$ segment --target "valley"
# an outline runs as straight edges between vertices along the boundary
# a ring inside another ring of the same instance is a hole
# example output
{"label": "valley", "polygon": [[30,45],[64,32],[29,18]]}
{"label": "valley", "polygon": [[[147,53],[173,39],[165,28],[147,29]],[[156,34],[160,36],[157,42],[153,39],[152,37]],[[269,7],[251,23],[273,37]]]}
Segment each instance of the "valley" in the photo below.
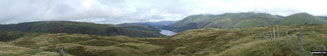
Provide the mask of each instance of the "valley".
{"label": "valley", "polygon": [[[8,24],[0,25],[0,40],[1,38],[0,47],[0,56],[58,56],[61,54],[68,56],[295,56],[299,55],[298,51],[301,49],[302,53],[301,55],[307,56],[311,55],[310,52],[316,50],[320,50],[321,46],[327,45],[326,37],[327,35],[327,29],[326,20],[304,13],[296,14],[281,18],[279,17],[261,13],[240,13],[222,14],[226,16],[208,15],[191,16],[179,21],[162,24],[152,23],[139,23],[109,24],[99,24],[83,22],[65,21],[48,21],[28,22],[16,24]],[[301,48],[298,48],[297,40],[298,41],[297,31],[306,34],[310,34],[301,36],[302,40]],[[288,31],[288,39],[286,39],[286,31]],[[270,34],[274,31],[275,37]],[[278,30],[272,30],[277,28]],[[278,38],[276,37],[278,33]]]}
{"label": "valley", "polygon": [[327,0],[0,0],[0,56],[327,56],[327,6]]}
{"label": "valley", "polygon": [[[294,56],[298,55],[297,50],[297,42],[296,32],[306,33],[311,35],[302,36],[302,47],[303,55],[307,56],[313,50],[319,50],[321,45],[326,45],[327,43],[326,39],[327,31],[326,29],[319,29],[322,28],[326,28],[327,26],[326,24],[309,24],[307,25],[279,26],[264,27],[259,27],[240,29],[236,28],[230,29],[223,29],[207,28],[192,30],[185,31],[169,37],[145,38],[134,38],[126,36],[103,36],[87,34],[78,34],[56,33],[58,34],[45,33],[31,34],[17,39],[4,42],[0,42],[1,44],[0,49],[1,47],[0,54],[2,56],[46,56],[56,56],[60,55],[57,52],[58,48],[64,48],[64,50],[68,56],[135,56],[133,55],[140,56]],[[278,28],[280,29],[280,36],[281,44],[279,45],[276,38],[269,37],[269,39],[265,39],[266,34],[264,33],[272,30],[272,28]],[[284,31],[288,30],[296,30],[289,33],[289,38],[288,40],[289,48],[285,48],[285,35]]]}

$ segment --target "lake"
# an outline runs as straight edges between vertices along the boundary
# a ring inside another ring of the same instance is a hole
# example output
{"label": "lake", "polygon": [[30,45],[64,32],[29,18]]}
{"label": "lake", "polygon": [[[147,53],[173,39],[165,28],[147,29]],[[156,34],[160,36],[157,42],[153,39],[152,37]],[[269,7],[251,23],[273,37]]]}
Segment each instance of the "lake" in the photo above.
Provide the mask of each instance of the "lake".
{"label": "lake", "polygon": [[167,36],[171,36],[177,34],[177,33],[169,30],[159,29],[161,30],[160,33]]}

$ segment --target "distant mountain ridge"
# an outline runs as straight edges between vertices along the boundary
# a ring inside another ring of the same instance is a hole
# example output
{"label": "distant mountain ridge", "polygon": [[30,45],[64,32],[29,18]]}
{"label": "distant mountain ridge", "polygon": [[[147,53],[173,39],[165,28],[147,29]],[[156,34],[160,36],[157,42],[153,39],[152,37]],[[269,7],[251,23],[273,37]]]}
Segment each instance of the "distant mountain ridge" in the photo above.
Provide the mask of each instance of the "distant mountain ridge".
{"label": "distant mountain ridge", "polygon": [[164,26],[169,25],[175,22],[176,21],[161,21],[157,22],[146,22],[136,23],[134,24],[143,25],[156,26]]}
{"label": "distant mountain ridge", "polygon": [[[109,24],[98,24],[82,22],[64,21],[40,21],[38,22],[30,22],[15,24],[0,25],[0,30],[12,31],[27,32],[45,33],[71,33],[86,34],[90,34],[106,36],[121,35],[129,36],[134,37],[153,37],[164,36],[162,35],[156,31],[152,30],[142,30],[130,28],[125,28],[120,26]],[[143,27],[138,27],[141,28]],[[143,28],[146,29],[148,28]]]}
{"label": "distant mountain ridge", "polygon": [[145,26],[149,26],[158,28],[162,28],[161,27],[169,25],[175,22],[176,21],[160,21],[158,22],[144,22],[132,23],[128,23],[118,24],[121,25],[137,25],[142,26],[140,25]]}
{"label": "distant mountain ridge", "polygon": [[273,15],[266,13],[258,13],[250,12],[247,12],[243,13],[228,13],[217,15],[206,14],[206,15],[201,14],[199,15],[192,15],[187,17],[180,21],[178,21],[172,24],[162,28],[169,30],[171,30],[176,32],[180,32],[191,29],[208,28],[219,28],[223,29],[238,28],[258,27],[262,27],[276,25],[286,25],[303,24],[307,23],[308,24],[326,24],[327,22],[326,20],[324,20],[321,18],[311,15],[307,13],[298,13],[288,16],[285,17],[277,15]]}
{"label": "distant mountain ridge", "polygon": [[147,31],[154,31],[159,33],[160,31],[161,30],[154,28],[156,27],[145,25],[131,24],[118,24],[118,26],[128,29],[142,30]]}
{"label": "distant mountain ridge", "polygon": [[327,16],[317,16],[317,17],[327,20]]}

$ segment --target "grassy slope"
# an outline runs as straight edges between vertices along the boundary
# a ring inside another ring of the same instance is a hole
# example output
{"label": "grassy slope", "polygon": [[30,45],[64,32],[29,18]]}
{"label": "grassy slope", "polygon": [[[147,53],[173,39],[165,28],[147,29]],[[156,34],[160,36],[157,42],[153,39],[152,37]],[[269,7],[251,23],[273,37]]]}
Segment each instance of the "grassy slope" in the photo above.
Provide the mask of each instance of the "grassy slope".
{"label": "grassy slope", "polygon": [[198,26],[202,26],[202,27],[214,20],[220,19],[221,16],[219,15],[204,15],[200,14],[202,15],[194,15],[187,17],[184,19],[178,22],[172,24],[173,27],[182,27],[186,25],[192,23],[196,23],[200,25]]}
{"label": "grassy slope", "polygon": [[[59,56],[58,53],[54,52],[42,51],[40,50],[27,48],[23,47],[15,46],[11,44],[0,42],[0,50],[1,48],[0,52],[0,56]],[[67,55],[70,56],[72,55]]]}
{"label": "grassy slope", "polygon": [[[18,39],[14,41],[10,41],[10,43],[14,45],[19,46],[25,47],[33,49],[47,51],[52,52],[57,51],[57,48],[61,47],[65,48],[65,51],[70,54],[77,56],[124,56],[139,55],[143,56],[149,54],[143,54],[145,53],[162,47],[155,45],[147,44],[148,42],[139,41],[139,40],[125,36],[99,36],[95,35],[77,34],[69,34],[61,33],[59,34],[39,34],[32,36],[26,36]],[[59,37],[60,38],[55,38],[55,37]]]}
{"label": "grassy slope", "polygon": [[165,28],[176,32],[180,32],[184,31],[188,29],[196,29],[204,27],[208,24],[212,22],[213,21],[220,19],[221,19],[222,16],[220,15],[204,15],[200,14],[202,15],[195,15],[189,16],[182,20],[174,23],[166,27],[163,28]]}
{"label": "grassy slope", "polygon": [[[220,29],[208,28],[192,30],[189,30],[168,38],[132,38],[124,36],[103,36],[80,34],[69,34],[61,33],[57,35],[53,34],[38,34],[26,36],[10,42],[4,44],[12,46],[22,47],[24,49],[38,50],[40,51],[36,53],[52,52],[57,50],[55,49],[59,47],[64,47],[66,51],[70,54],[77,56],[93,56],[91,55],[100,56],[148,56],[296,56],[298,50],[297,45],[297,41],[296,32],[306,33],[312,35],[306,35],[302,37],[302,47],[303,55],[307,56],[311,50],[319,50],[321,45],[327,45],[327,41],[325,40],[327,35],[327,29],[322,29],[327,27],[327,25],[296,25],[292,26],[272,26],[275,27],[279,27],[281,31],[280,35],[281,41],[281,45],[277,45],[277,40],[272,38],[268,37],[269,40],[264,40],[265,32],[270,31],[273,27],[260,27],[240,29],[236,28],[230,29]],[[285,38],[285,30],[297,30],[289,33],[289,48],[284,48]],[[62,37],[62,45],[58,44],[58,38],[56,42],[51,40],[56,40],[55,36]],[[9,52],[13,50],[0,50],[2,51]],[[50,42],[46,40],[50,38]]]}
{"label": "grassy slope", "polygon": [[[310,34],[312,35],[302,36],[303,55],[308,56],[306,55],[310,55],[309,51],[314,50],[320,50],[320,46],[322,45],[326,45],[327,43],[326,38],[327,34],[326,29],[321,29],[327,27],[327,25],[306,25],[298,26],[300,25],[296,26],[288,27],[280,26],[281,34],[281,45],[278,45],[276,39],[266,40],[264,40],[264,33],[272,29],[270,28],[259,28],[237,29],[224,30],[220,29],[211,29],[209,28],[196,30],[192,30],[181,33],[178,35],[172,38],[177,40],[182,41],[182,45],[177,47],[173,51],[169,53],[173,55],[190,56],[204,56],[208,55],[213,56],[293,56],[297,55],[297,39],[295,33],[298,32]],[[289,40],[290,48],[284,48],[285,38],[285,30],[296,30],[296,32],[290,32],[289,36]]]}
{"label": "grassy slope", "polygon": [[307,13],[298,13],[285,17],[277,17],[279,16],[263,13],[258,13],[249,12],[245,13],[229,13],[218,15],[194,15],[187,17],[186,18],[171,25],[170,25],[172,29],[169,29],[169,27],[167,27],[168,29],[173,31],[180,32],[191,29],[208,28],[218,28],[222,29],[239,28],[260,27],[276,25],[285,25],[304,24],[327,24],[327,21],[321,18],[311,15]]}
{"label": "grassy slope", "polygon": [[285,19],[276,21],[275,23],[283,25],[287,25],[300,24],[327,24],[327,21],[321,18],[317,17],[314,16],[306,13],[296,13],[298,14],[294,14],[287,17]]}
{"label": "grassy slope", "polygon": [[221,17],[223,18],[215,21],[213,21],[209,24],[205,26],[207,27],[222,28],[226,29],[227,28],[244,28],[253,27],[257,27],[261,26],[261,27],[265,26],[269,26],[273,24],[272,22],[279,19],[278,17],[268,14],[262,13],[253,13],[250,12],[246,13],[229,13],[228,15],[228,13],[223,16],[225,17]]}
{"label": "grassy slope", "polygon": [[170,24],[170,28],[174,28],[173,29],[169,29],[177,32],[181,32],[190,29],[195,29],[208,27],[211,28],[221,28],[225,29],[234,28],[240,28],[257,27],[270,26],[274,23],[273,22],[279,19],[279,17],[272,15],[264,13],[258,13],[248,12],[246,13],[229,13],[218,15],[194,15],[187,17],[186,18],[171,25]]}

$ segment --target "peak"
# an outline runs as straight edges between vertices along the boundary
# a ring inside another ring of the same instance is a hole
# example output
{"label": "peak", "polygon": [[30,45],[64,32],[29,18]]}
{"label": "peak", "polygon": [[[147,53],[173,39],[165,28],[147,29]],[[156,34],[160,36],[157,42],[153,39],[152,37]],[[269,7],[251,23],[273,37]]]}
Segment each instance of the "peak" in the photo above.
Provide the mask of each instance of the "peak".
{"label": "peak", "polygon": [[[311,14],[303,12],[299,13],[292,14],[295,15],[308,15],[313,16]],[[292,15],[291,14],[291,16],[292,16]]]}
{"label": "peak", "polygon": [[303,18],[308,18],[309,19],[316,18],[316,17],[310,14],[306,13],[297,13],[287,16],[288,17]]}
{"label": "peak", "polygon": [[312,18],[316,17],[312,15],[307,13],[297,13],[293,14],[286,17],[302,17],[308,18]]}

